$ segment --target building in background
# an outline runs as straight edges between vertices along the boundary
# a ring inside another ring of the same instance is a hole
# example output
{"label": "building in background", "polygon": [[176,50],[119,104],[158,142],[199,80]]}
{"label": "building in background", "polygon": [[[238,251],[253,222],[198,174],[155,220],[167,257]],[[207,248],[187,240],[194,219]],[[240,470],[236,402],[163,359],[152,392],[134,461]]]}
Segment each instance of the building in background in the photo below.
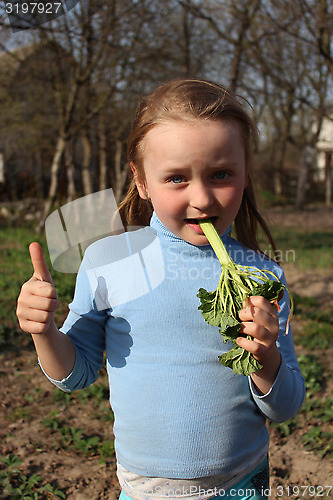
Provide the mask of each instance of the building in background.
{"label": "building in background", "polygon": [[333,104],[329,110],[328,117],[324,118],[320,134],[316,145],[317,153],[317,163],[316,180],[319,182],[325,181],[326,177],[328,174],[332,175],[332,168],[333,146]]}

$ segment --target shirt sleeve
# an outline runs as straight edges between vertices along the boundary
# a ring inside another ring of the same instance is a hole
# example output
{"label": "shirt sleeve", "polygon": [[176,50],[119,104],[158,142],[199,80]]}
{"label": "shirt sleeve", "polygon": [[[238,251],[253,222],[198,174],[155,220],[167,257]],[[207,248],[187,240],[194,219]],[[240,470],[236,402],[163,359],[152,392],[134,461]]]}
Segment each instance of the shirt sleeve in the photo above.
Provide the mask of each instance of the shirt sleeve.
{"label": "shirt sleeve", "polygon": [[95,382],[98,377],[98,372],[103,366],[105,343],[105,323],[108,317],[107,310],[107,305],[102,306],[100,293],[97,280],[94,287],[94,281],[88,276],[87,269],[92,270],[85,256],[77,276],[74,298],[72,302],[69,306],[69,313],[63,325],[60,330],[70,338],[74,344],[76,357],[74,366],[72,371],[65,379],[58,381],[53,379],[46,374],[39,360],[39,363],[43,371],[49,380],[60,389],[66,392],[71,392],[88,386]]}
{"label": "shirt sleeve", "polygon": [[[289,296],[286,290],[280,303],[279,322],[280,329],[279,336],[277,340],[277,346],[281,355],[281,363],[279,371],[275,380],[271,388],[267,394],[259,395],[251,378],[249,376],[249,382],[250,388],[253,398],[259,409],[264,415],[268,419],[274,422],[282,422],[294,417],[301,407],[305,396],[305,385],[297,359],[294,346],[290,324],[288,327],[288,320],[290,312],[290,303]],[[286,285],[285,276],[280,267],[280,278],[281,282]]]}

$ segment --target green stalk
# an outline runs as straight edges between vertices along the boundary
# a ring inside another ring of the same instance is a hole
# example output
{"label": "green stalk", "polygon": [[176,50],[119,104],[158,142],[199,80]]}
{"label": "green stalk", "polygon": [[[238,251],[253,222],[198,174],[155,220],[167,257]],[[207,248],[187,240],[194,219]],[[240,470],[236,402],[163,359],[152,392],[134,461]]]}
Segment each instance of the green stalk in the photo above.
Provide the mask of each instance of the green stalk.
{"label": "green stalk", "polygon": [[264,271],[251,266],[237,265],[232,259],[215,227],[208,218],[198,222],[213,249],[222,267],[221,274],[218,286],[214,292],[207,292],[204,288],[200,288],[197,295],[201,302],[199,308],[205,321],[213,326],[220,326],[220,332],[223,338],[223,342],[231,341],[234,345],[232,349],[219,356],[220,362],[225,366],[233,369],[235,373],[249,375],[263,366],[247,351],[237,345],[237,336],[242,335],[240,331],[241,325],[238,314],[244,300],[250,295],[262,295],[278,308],[278,298],[285,287],[271,271]]}
{"label": "green stalk", "polygon": [[234,262],[229,255],[215,227],[211,222],[209,218],[204,220],[199,220],[199,224],[204,233],[213,249],[220,262],[222,267],[225,266],[229,266],[236,267]]}
{"label": "green stalk", "polygon": [[210,219],[206,219],[201,221],[199,219],[199,224],[204,233],[213,249],[223,269],[224,268],[229,268],[231,272],[231,276],[233,280],[237,282],[238,286],[242,289],[245,294],[249,293],[250,289],[245,286],[241,279],[239,275],[239,269],[237,269],[237,266],[230,256],[219,234]]}

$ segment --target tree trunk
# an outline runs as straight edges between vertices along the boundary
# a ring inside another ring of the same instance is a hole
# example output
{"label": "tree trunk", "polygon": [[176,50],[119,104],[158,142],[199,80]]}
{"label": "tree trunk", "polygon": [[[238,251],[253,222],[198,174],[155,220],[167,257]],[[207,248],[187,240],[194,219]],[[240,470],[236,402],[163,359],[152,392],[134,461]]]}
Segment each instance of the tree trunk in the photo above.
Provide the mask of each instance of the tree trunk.
{"label": "tree trunk", "polygon": [[103,113],[99,113],[98,118],[98,136],[99,158],[99,190],[103,190],[107,189],[107,173],[106,140],[105,125]]}
{"label": "tree trunk", "polygon": [[332,197],[332,152],[331,151],[325,153],[325,203],[327,207],[331,207]]}
{"label": "tree trunk", "polygon": [[128,172],[128,164],[126,164],[122,167],[121,161],[122,153],[122,142],[118,139],[116,142],[115,161],[115,174],[116,184],[114,192],[115,198],[118,204],[121,201],[122,195]]}
{"label": "tree trunk", "polygon": [[48,215],[57,193],[58,185],[58,176],[61,164],[61,159],[65,149],[66,143],[65,136],[62,132],[58,138],[54,156],[51,167],[51,179],[49,193],[47,200],[45,201],[41,219],[38,223],[36,228],[37,234],[40,234],[44,226],[45,220]]}
{"label": "tree trunk", "polygon": [[4,156],[1,152],[0,154],[0,184],[5,184],[5,167]]}
{"label": "tree trunk", "polygon": [[287,148],[287,134],[285,134],[285,135],[282,139],[282,143],[280,143],[279,157],[274,173],[274,191],[276,195],[281,196],[283,193],[282,180],[284,168],[284,164]]}
{"label": "tree trunk", "polygon": [[74,165],[72,153],[70,143],[68,142],[66,143],[65,152],[65,163],[67,174],[68,183],[67,192],[67,202],[68,202],[72,201],[75,197],[76,193],[75,187],[74,170]]}
{"label": "tree trunk", "polygon": [[35,176],[36,178],[36,186],[37,196],[41,199],[45,198],[44,197],[44,187],[43,178],[42,165],[42,161],[41,150],[39,149],[34,154],[35,158],[36,172]]}
{"label": "tree trunk", "polygon": [[312,165],[313,155],[313,148],[310,146],[306,146],[303,151],[301,155],[298,177],[296,196],[296,208],[300,210],[304,208],[306,197],[307,186],[309,175],[310,170]]}
{"label": "tree trunk", "polygon": [[66,102],[65,110],[62,119],[62,125],[58,137],[54,155],[52,161],[50,175],[51,173],[51,182],[48,197],[44,204],[44,208],[41,219],[38,223],[36,229],[37,233],[40,234],[44,226],[45,220],[48,215],[53,202],[54,202],[58,187],[58,176],[61,164],[61,160],[66,146],[66,143],[69,139],[69,131],[74,113],[76,100],[78,95],[79,85],[78,81],[75,81],[71,87]]}
{"label": "tree trunk", "polygon": [[190,9],[188,0],[186,0],[183,5],[183,26],[184,48],[184,73],[187,77],[191,75],[191,36],[189,23]]}
{"label": "tree trunk", "polygon": [[272,178],[273,176],[273,184],[274,194],[280,197],[282,194],[282,169],[283,161],[280,150],[282,146],[281,145],[281,140],[277,139],[273,143],[270,156],[271,160],[271,170],[273,173]]}
{"label": "tree trunk", "polygon": [[242,59],[244,50],[244,40],[247,29],[248,31],[249,25],[247,22],[243,22],[240,28],[238,35],[237,41],[235,42],[233,55],[232,60],[233,61],[232,65],[230,81],[230,90],[235,93],[239,82],[239,78],[241,66]]}
{"label": "tree trunk", "polygon": [[281,179],[282,173],[279,166],[274,170],[274,194],[280,197],[282,194],[282,181]]}
{"label": "tree trunk", "polygon": [[91,154],[91,146],[89,138],[86,131],[84,130],[81,136],[83,147],[83,154],[82,173],[82,177],[83,189],[84,195],[88,195],[93,193],[93,189],[90,170]]}

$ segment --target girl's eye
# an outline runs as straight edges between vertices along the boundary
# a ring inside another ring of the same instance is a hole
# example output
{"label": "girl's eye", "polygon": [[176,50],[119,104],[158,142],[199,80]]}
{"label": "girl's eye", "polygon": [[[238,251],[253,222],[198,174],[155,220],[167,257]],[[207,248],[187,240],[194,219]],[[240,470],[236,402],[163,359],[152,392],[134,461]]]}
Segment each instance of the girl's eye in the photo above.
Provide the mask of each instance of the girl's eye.
{"label": "girl's eye", "polygon": [[224,171],[219,171],[214,174],[216,179],[218,180],[222,180],[228,177],[228,173]]}
{"label": "girl's eye", "polygon": [[180,176],[175,176],[171,178],[171,182],[175,184],[178,184],[182,182],[183,180],[184,179]]}

